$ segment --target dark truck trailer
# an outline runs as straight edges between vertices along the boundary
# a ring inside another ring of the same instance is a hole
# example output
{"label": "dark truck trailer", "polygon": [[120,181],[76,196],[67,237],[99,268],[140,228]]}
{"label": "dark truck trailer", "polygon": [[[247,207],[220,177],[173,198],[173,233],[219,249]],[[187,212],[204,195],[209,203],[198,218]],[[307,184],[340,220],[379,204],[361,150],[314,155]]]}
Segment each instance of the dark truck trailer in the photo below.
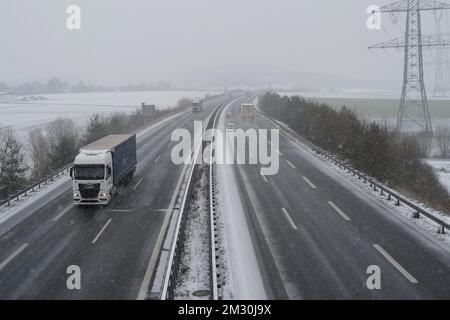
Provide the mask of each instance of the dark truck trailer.
{"label": "dark truck trailer", "polygon": [[74,202],[78,204],[107,204],[110,200],[117,192],[118,185],[131,180],[136,169],[137,164],[136,135],[109,135],[90,144],[80,149],[80,152],[75,159],[72,173],[74,197]]}
{"label": "dark truck trailer", "polygon": [[120,183],[128,176],[130,176],[130,180],[136,169],[137,164],[136,135],[131,135],[131,136],[119,144],[114,148],[112,152],[113,164],[113,181],[115,185]]}

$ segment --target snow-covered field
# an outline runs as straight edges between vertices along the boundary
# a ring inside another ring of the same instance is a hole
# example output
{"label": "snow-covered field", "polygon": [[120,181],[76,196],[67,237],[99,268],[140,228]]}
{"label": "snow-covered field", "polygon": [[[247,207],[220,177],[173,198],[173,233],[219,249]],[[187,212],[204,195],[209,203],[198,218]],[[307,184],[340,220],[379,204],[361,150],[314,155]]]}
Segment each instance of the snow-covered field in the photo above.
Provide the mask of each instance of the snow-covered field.
{"label": "snow-covered field", "polygon": [[428,164],[432,167],[434,171],[438,176],[440,183],[445,186],[448,191],[450,192],[450,160],[435,160],[427,159],[426,162]]}
{"label": "snow-covered field", "polygon": [[183,97],[197,98],[198,97],[204,97],[206,93],[214,94],[216,92],[196,91],[145,91],[141,92],[107,92],[85,93],[45,94],[35,95],[40,99],[32,100],[32,96],[25,97],[21,96],[17,96],[13,98],[15,100],[0,100],[0,127],[12,127],[18,134],[21,138],[25,139],[29,131],[35,128],[44,126],[47,123],[59,117],[66,117],[72,119],[79,125],[84,125],[89,117],[94,113],[107,114],[118,112],[123,112],[130,113],[141,106],[142,101],[148,104],[155,104],[159,109],[175,106],[178,100]]}

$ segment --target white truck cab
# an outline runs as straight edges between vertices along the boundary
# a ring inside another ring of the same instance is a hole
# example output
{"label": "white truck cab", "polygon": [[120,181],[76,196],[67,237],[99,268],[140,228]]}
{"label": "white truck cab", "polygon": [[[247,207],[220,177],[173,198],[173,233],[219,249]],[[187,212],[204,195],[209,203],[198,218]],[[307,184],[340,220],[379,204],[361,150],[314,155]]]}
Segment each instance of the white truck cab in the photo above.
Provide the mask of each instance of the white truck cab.
{"label": "white truck cab", "polygon": [[116,191],[114,187],[112,170],[112,154],[106,150],[93,152],[81,150],[79,155],[75,158],[72,175],[73,181],[73,189],[74,193],[73,197],[75,202],[83,200],[90,203],[94,200],[98,202],[98,204],[107,204],[110,200]]}
{"label": "white truck cab", "polygon": [[75,204],[80,205],[106,205],[118,193],[118,189],[121,184],[131,181],[137,165],[136,144],[136,135],[109,135],[90,144],[80,149],[80,153],[76,157],[71,171],[71,175],[73,182],[73,199]]}

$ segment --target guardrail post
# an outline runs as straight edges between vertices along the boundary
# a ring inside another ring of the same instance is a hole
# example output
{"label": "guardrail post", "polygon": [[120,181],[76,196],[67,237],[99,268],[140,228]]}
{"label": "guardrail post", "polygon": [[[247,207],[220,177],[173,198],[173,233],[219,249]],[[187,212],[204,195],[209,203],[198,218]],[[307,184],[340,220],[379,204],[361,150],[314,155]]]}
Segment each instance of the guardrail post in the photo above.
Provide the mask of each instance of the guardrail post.
{"label": "guardrail post", "polygon": [[419,210],[416,210],[413,215],[413,218],[417,219],[420,218],[420,214]]}
{"label": "guardrail post", "polygon": [[400,206],[400,199],[398,198],[397,197],[396,206]]}
{"label": "guardrail post", "polygon": [[438,227],[438,233],[441,234],[446,234],[444,225],[440,226],[442,227]]}
{"label": "guardrail post", "polygon": [[391,200],[391,195],[392,194],[388,193],[388,200]]}

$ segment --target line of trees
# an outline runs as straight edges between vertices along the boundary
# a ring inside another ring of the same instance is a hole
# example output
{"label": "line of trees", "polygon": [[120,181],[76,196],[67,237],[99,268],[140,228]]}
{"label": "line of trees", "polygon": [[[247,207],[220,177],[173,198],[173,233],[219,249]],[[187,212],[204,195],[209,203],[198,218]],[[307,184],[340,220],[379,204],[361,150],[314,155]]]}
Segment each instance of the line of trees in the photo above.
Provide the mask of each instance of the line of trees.
{"label": "line of trees", "polygon": [[128,91],[143,91],[166,90],[171,90],[172,88],[170,82],[160,81],[154,84],[143,83],[135,85],[131,84],[125,85],[118,87],[98,85],[86,83],[80,80],[77,83],[71,84],[66,81],[61,80],[55,77],[54,77],[45,82],[36,81],[23,83],[16,85],[9,85],[0,81],[0,92],[10,92],[16,94],[33,94],[56,93],[60,93],[71,92],[75,93],[94,92]]}
{"label": "line of trees", "polygon": [[373,122],[358,119],[357,114],[345,107],[337,110],[327,105],[305,100],[298,96],[287,97],[272,93],[268,93],[260,98],[260,106],[263,111],[272,117],[287,124],[294,130],[309,140],[327,150],[344,158],[353,166],[393,188],[397,189],[438,209],[446,211],[450,209],[450,195],[440,183],[430,167],[422,161],[427,151],[421,139],[413,135],[396,135],[385,127]]}
{"label": "line of trees", "polygon": [[95,114],[90,117],[84,127],[80,128],[73,120],[66,118],[60,118],[52,121],[42,128],[37,128],[29,132],[27,144],[23,145],[16,136],[13,129],[9,128],[0,130],[0,200],[5,198],[30,184],[71,163],[78,153],[81,146],[89,143],[110,134],[122,134],[131,132],[170,113],[180,111],[186,108],[183,102],[178,107],[169,109],[157,110],[149,114],[144,114],[140,108],[130,115],[123,113],[116,113],[108,115]]}

